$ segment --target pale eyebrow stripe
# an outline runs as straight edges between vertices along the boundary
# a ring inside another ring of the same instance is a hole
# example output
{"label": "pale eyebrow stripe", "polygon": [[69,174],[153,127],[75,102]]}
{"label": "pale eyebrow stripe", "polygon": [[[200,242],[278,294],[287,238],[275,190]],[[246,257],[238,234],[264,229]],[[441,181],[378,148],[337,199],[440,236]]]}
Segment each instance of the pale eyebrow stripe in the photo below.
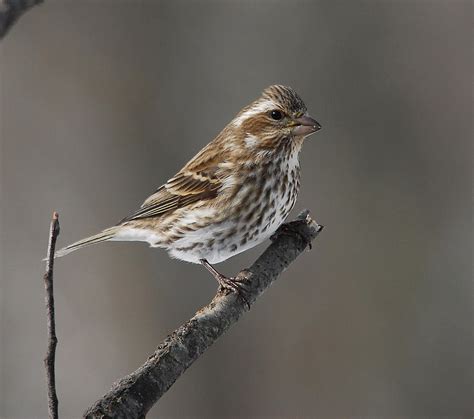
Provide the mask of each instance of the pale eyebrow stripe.
{"label": "pale eyebrow stripe", "polygon": [[247,110],[233,120],[233,124],[236,126],[240,126],[243,122],[244,121],[250,117],[258,114],[265,111],[269,111],[276,107],[275,103],[272,101],[267,100],[262,102],[258,103]]}

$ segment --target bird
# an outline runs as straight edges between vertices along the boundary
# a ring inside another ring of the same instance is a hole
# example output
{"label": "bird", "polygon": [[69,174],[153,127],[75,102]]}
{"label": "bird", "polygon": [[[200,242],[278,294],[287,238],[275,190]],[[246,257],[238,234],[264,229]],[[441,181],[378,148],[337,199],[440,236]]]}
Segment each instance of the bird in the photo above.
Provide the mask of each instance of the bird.
{"label": "bird", "polygon": [[241,110],[219,134],[190,160],[184,167],[146,199],[138,210],[111,227],[105,229],[99,233],[71,244],[57,251],[55,257],[61,257],[81,248],[106,241],[145,241],[152,247],[164,248],[172,258],[203,265],[217,281],[220,287],[240,292],[239,279],[226,276],[217,271],[213,265],[254,247],[273,235],[286,219],[296,202],[300,186],[300,174],[299,155],[305,138],[321,129],[321,125],[309,115],[305,104],[293,88],[281,85],[271,85],[263,90],[259,97]]}

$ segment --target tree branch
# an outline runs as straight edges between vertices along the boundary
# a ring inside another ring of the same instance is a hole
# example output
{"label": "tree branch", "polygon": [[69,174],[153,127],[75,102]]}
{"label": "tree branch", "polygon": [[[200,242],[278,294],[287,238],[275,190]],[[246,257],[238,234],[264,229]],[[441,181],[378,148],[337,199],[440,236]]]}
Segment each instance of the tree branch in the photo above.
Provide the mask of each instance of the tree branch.
{"label": "tree branch", "polygon": [[[219,291],[210,303],[196,313],[194,317],[181,326],[163,341],[152,356],[137,370],[116,383],[113,388],[84,413],[85,418],[143,418],[150,409],[188,367],[248,309],[247,304],[234,293],[227,291]],[[323,228],[311,219],[308,211],[304,211],[292,222],[283,225],[272,239],[272,243],[249,269],[241,271],[238,275],[243,280],[247,290],[246,295],[250,306],[309,245]]]}
{"label": "tree branch", "polygon": [[55,329],[55,318],[53,280],[53,272],[56,241],[60,231],[58,214],[54,211],[52,218],[50,229],[46,267],[46,271],[44,275],[44,282],[46,294],[45,300],[47,315],[48,345],[46,355],[44,359],[44,363],[46,371],[48,392],[48,403],[49,419],[58,419],[58,401],[56,393],[55,378],[55,355],[57,340]]}
{"label": "tree branch", "polygon": [[5,36],[9,29],[17,20],[21,15],[34,6],[39,4],[43,2],[43,0],[0,0],[0,40]]}

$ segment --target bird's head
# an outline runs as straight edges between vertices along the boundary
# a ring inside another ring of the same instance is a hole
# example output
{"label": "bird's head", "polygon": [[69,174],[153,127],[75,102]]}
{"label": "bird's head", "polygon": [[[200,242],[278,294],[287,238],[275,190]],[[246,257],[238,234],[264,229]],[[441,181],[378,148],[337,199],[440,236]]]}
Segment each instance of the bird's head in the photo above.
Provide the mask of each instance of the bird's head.
{"label": "bird's head", "polygon": [[260,150],[268,150],[275,149],[283,143],[292,143],[299,148],[305,137],[317,131],[321,128],[320,124],[308,115],[307,109],[303,101],[292,88],[280,85],[272,85],[265,89],[260,97],[249,105],[242,109],[229,125],[238,130],[246,148]]}

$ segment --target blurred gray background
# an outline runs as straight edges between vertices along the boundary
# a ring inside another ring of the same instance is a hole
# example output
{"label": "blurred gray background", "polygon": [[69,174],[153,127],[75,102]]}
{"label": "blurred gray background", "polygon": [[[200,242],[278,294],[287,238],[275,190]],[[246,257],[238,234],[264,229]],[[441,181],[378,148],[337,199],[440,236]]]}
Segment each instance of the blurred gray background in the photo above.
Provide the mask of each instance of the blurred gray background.
{"label": "blurred gray background", "polygon": [[[47,1],[21,18],[1,44],[1,355],[0,414],[2,418],[46,418],[46,388],[42,361],[47,343],[42,274],[51,211],[59,210],[62,229],[60,247],[106,227],[136,209],[146,196],[173,174],[270,83],[293,85],[324,129],[307,141],[302,151],[302,190],[295,212],[308,207],[316,220],[326,226],[311,252],[303,254],[240,322],[183,375],[152,411],[149,418],[214,418],[472,417],[472,126],[472,1],[170,1]],[[76,418],[117,380],[138,367],[160,342],[213,296],[217,284],[202,267],[169,259],[165,252],[134,243],[111,243],[89,248],[57,261],[55,283],[57,311],[57,379],[61,418]],[[261,246],[218,266],[229,275],[250,264],[265,247]]]}

